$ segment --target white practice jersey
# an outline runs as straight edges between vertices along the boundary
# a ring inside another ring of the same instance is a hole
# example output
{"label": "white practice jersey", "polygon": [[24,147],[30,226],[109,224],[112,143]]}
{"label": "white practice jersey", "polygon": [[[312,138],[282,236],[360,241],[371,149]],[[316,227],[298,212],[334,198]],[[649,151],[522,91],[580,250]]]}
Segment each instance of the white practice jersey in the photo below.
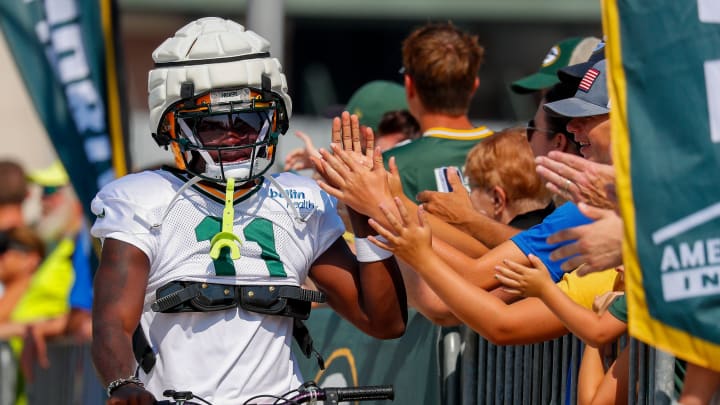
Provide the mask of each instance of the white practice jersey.
{"label": "white practice jersey", "polygon": [[140,370],[140,377],[157,399],[163,399],[162,392],[167,389],[189,390],[216,405],[239,404],[257,394],[279,394],[298,387],[302,379],[291,350],[293,320],[288,317],[263,315],[238,308],[209,312],[157,313],[150,309],[157,289],[174,280],[208,281],[213,283],[254,285],[302,285],[312,263],[342,235],[344,226],[336,211],[336,201],[320,189],[312,179],[289,173],[274,175],[275,180],[284,189],[303,221],[299,220],[279,189],[266,179],[256,192],[236,198],[233,231],[241,241],[240,258],[234,261],[225,253],[215,260],[210,257],[210,239],[221,230],[224,201],[195,186],[177,193],[187,180],[178,174],[160,170],[128,175],[104,187],[92,201],[92,211],[98,216],[91,232],[96,237],[117,239],[141,249],[149,257],[150,270],[141,323],[146,336],[157,356],[157,362],[148,375]]}

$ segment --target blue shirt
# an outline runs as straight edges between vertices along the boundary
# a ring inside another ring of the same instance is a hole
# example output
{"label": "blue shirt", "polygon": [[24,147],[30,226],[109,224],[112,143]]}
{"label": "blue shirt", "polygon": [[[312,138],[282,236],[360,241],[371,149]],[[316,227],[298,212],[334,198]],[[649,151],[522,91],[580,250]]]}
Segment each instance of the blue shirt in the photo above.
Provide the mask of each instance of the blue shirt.
{"label": "blue shirt", "polygon": [[515,235],[511,239],[525,255],[533,254],[542,260],[548,269],[554,282],[558,282],[562,277],[564,273],[560,266],[569,258],[565,258],[559,261],[552,261],[549,256],[551,252],[562,246],[573,242],[569,241],[553,244],[548,244],[546,240],[549,236],[561,230],[576,227],[590,223],[592,220],[582,214],[574,203],[568,202],[559,207],[544,219],[543,222]]}
{"label": "blue shirt", "polygon": [[92,274],[90,264],[91,244],[89,231],[84,226],[75,240],[75,250],[72,256],[72,261],[75,278],[73,286],[70,295],[70,307],[80,309],[91,310],[93,297],[92,278]]}

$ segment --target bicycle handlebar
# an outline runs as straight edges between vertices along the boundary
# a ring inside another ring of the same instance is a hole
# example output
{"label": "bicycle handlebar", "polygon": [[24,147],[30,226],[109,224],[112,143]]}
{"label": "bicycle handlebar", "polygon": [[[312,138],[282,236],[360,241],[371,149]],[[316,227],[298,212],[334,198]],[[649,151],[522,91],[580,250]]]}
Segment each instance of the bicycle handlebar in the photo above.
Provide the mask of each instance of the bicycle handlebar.
{"label": "bicycle handlebar", "polygon": [[[288,397],[289,393],[280,397],[272,396],[276,404],[300,404],[308,402],[312,400],[320,400],[329,405],[344,401],[394,400],[394,389],[391,385],[368,386],[344,387],[329,387],[323,388],[316,386],[313,382],[303,384],[300,389],[296,390],[296,394]],[[188,401],[192,399],[199,399],[208,404],[209,403],[194,395],[189,391],[178,391],[168,390],[164,392],[164,396],[171,396],[173,400],[167,400],[157,401],[157,405],[194,404],[198,403]],[[249,402],[256,401],[262,396],[252,398],[244,403],[244,405],[253,405],[260,404],[260,402]]]}
{"label": "bicycle handlebar", "polygon": [[[317,399],[327,401],[334,403],[345,401],[393,400],[394,400],[394,390],[392,386],[386,385],[381,386],[369,386],[347,387],[336,387],[318,388]],[[312,393],[308,392],[303,392],[291,399],[299,403],[305,402],[312,397]]]}

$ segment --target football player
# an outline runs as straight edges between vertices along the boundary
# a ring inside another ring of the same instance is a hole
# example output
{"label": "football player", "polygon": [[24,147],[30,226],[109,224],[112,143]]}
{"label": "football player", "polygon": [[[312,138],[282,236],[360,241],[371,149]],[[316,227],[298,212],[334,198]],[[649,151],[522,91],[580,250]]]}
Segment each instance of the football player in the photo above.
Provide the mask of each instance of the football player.
{"label": "football player", "polygon": [[[219,18],[203,18],[185,25],[153,52],[154,65],[148,80],[151,129],[157,144],[173,152],[177,167],[126,175],[103,188],[91,204],[97,218],[91,232],[104,242],[95,281],[92,355],[112,404],[150,404],[168,389],[187,390],[215,404],[240,403],[257,394],[280,394],[298,387],[302,380],[291,349],[293,333],[302,335],[302,325],[295,321],[307,318],[311,301],[324,301],[365,333],[378,338],[394,338],[403,334],[407,318],[403,283],[393,256],[364,239],[371,230],[365,217],[351,212],[353,228],[360,243],[356,258],[343,240],[344,225],[336,212],[336,200],[318,188],[314,180],[289,173],[267,174],[274,161],[279,136],[287,132],[292,106],[281,64],[269,55],[270,42],[234,22]],[[310,277],[320,292],[301,289],[305,277]]]}

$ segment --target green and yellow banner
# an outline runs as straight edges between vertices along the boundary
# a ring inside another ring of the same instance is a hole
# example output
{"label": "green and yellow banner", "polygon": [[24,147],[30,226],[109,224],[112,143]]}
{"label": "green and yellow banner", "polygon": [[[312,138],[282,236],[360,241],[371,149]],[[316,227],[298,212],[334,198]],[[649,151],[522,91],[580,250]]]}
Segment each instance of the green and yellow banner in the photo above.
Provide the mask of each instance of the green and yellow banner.
{"label": "green and yellow banner", "polygon": [[607,39],[607,55],[610,68],[611,119],[613,135],[613,156],[618,176],[617,183],[621,209],[625,224],[624,256],[629,313],[629,331],[634,337],[693,363],[720,371],[720,224],[720,3],[716,0],[603,0],[603,24]]}
{"label": "green and yellow banner", "polygon": [[[113,0],[3,0],[0,4],[0,26],[37,112],[49,135],[51,142],[68,173],[75,189],[88,214],[91,199],[103,185],[117,177],[126,174],[129,164],[126,151],[126,137],[122,134],[125,127],[123,93],[118,85],[121,74],[116,43],[117,34],[116,7]],[[28,145],[28,153],[32,153],[32,145]]]}

